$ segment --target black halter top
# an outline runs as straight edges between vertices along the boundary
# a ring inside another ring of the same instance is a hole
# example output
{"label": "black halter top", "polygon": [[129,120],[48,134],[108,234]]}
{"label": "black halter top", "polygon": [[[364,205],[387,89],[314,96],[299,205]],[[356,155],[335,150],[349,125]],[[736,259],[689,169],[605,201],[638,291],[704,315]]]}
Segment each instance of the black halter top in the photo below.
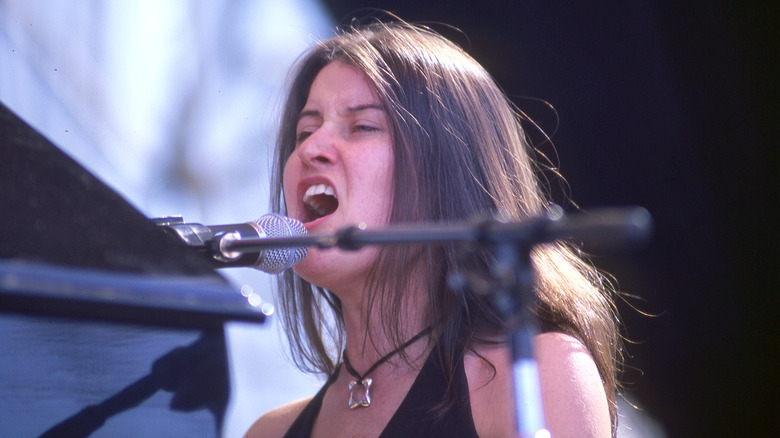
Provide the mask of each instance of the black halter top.
{"label": "black halter top", "polygon": [[[478,437],[472,417],[467,380],[463,360],[460,360],[453,377],[453,382],[457,392],[455,403],[443,413],[435,409],[443,400],[447,391],[447,381],[437,359],[438,355],[432,352],[429,356],[406,396],[382,432],[380,438],[402,437],[407,438],[474,438]],[[339,367],[304,409],[284,436],[286,438],[309,438],[320,410],[325,393],[338,375]]]}

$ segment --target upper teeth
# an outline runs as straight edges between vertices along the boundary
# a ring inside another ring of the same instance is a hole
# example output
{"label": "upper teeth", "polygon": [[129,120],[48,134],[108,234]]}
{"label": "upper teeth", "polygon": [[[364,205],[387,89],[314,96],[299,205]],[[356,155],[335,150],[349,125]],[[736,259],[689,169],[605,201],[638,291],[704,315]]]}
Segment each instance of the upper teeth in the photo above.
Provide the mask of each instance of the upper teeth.
{"label": "upper teeth", "polygon": [[333,196],[335,196],[335,192],[330,186],[323,184],[318,184],[312,186],[308,188],[303,199],[305,203],[310,197],[323,194]]}

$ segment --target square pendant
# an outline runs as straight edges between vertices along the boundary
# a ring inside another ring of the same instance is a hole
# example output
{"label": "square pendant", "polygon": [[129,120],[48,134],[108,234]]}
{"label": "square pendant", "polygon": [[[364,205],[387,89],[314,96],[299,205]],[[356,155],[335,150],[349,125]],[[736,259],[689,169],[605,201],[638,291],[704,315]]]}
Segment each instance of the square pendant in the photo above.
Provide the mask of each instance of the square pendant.
{"label": "square pendant", "polygon": [[349,406],[352,410],[358,407],[369,407],[371,402],[370,393],[370,389],[372,382],[372,378],[365,378],[359,383],[356,381],[351,381],[349,385],[350,396],[349,401]]}

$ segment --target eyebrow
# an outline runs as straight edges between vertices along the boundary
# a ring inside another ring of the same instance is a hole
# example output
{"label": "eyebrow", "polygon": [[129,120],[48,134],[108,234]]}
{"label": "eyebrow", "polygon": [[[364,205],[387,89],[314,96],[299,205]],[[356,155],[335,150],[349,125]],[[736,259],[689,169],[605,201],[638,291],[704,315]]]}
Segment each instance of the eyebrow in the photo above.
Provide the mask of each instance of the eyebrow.
{"label": "eyebrow", "polygon": [[[366,110],[372,109],[375,110],[384,111],[384,107],[380,104],[376,103],[370,103],[366,104],[362,104],[345,108],[345,113],[352,114]],[[321,117],[320,111],[316,110],[302,110],[298,117],[299,122],[303,118],[308,116],[317,117]]]}

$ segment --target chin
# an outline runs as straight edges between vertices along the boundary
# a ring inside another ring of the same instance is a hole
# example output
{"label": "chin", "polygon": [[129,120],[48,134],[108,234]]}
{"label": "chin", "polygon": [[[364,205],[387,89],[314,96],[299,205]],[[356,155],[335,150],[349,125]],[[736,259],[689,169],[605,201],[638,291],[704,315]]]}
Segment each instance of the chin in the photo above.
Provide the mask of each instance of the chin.
{"label": "chin", "polygon": [[303,279],[311,283],[315,284],[315,281],[318,276],[317,273],[322,271],[326,268],[319,266],[321,263],[320,259],[321,257],[322,249],[315,248],[311,247],[308,252],[307,255],[302,262],[293,267],[294,272]]}
{"label": "chin", "polygon": [[326,249],[311,248],[305,259],[293,268],[296,274],[313,285],[324,288],[332,292],[364,282],[377,256],[378,249],[374,248],[366,248],[356,251],[348,251],[334,248]]}

